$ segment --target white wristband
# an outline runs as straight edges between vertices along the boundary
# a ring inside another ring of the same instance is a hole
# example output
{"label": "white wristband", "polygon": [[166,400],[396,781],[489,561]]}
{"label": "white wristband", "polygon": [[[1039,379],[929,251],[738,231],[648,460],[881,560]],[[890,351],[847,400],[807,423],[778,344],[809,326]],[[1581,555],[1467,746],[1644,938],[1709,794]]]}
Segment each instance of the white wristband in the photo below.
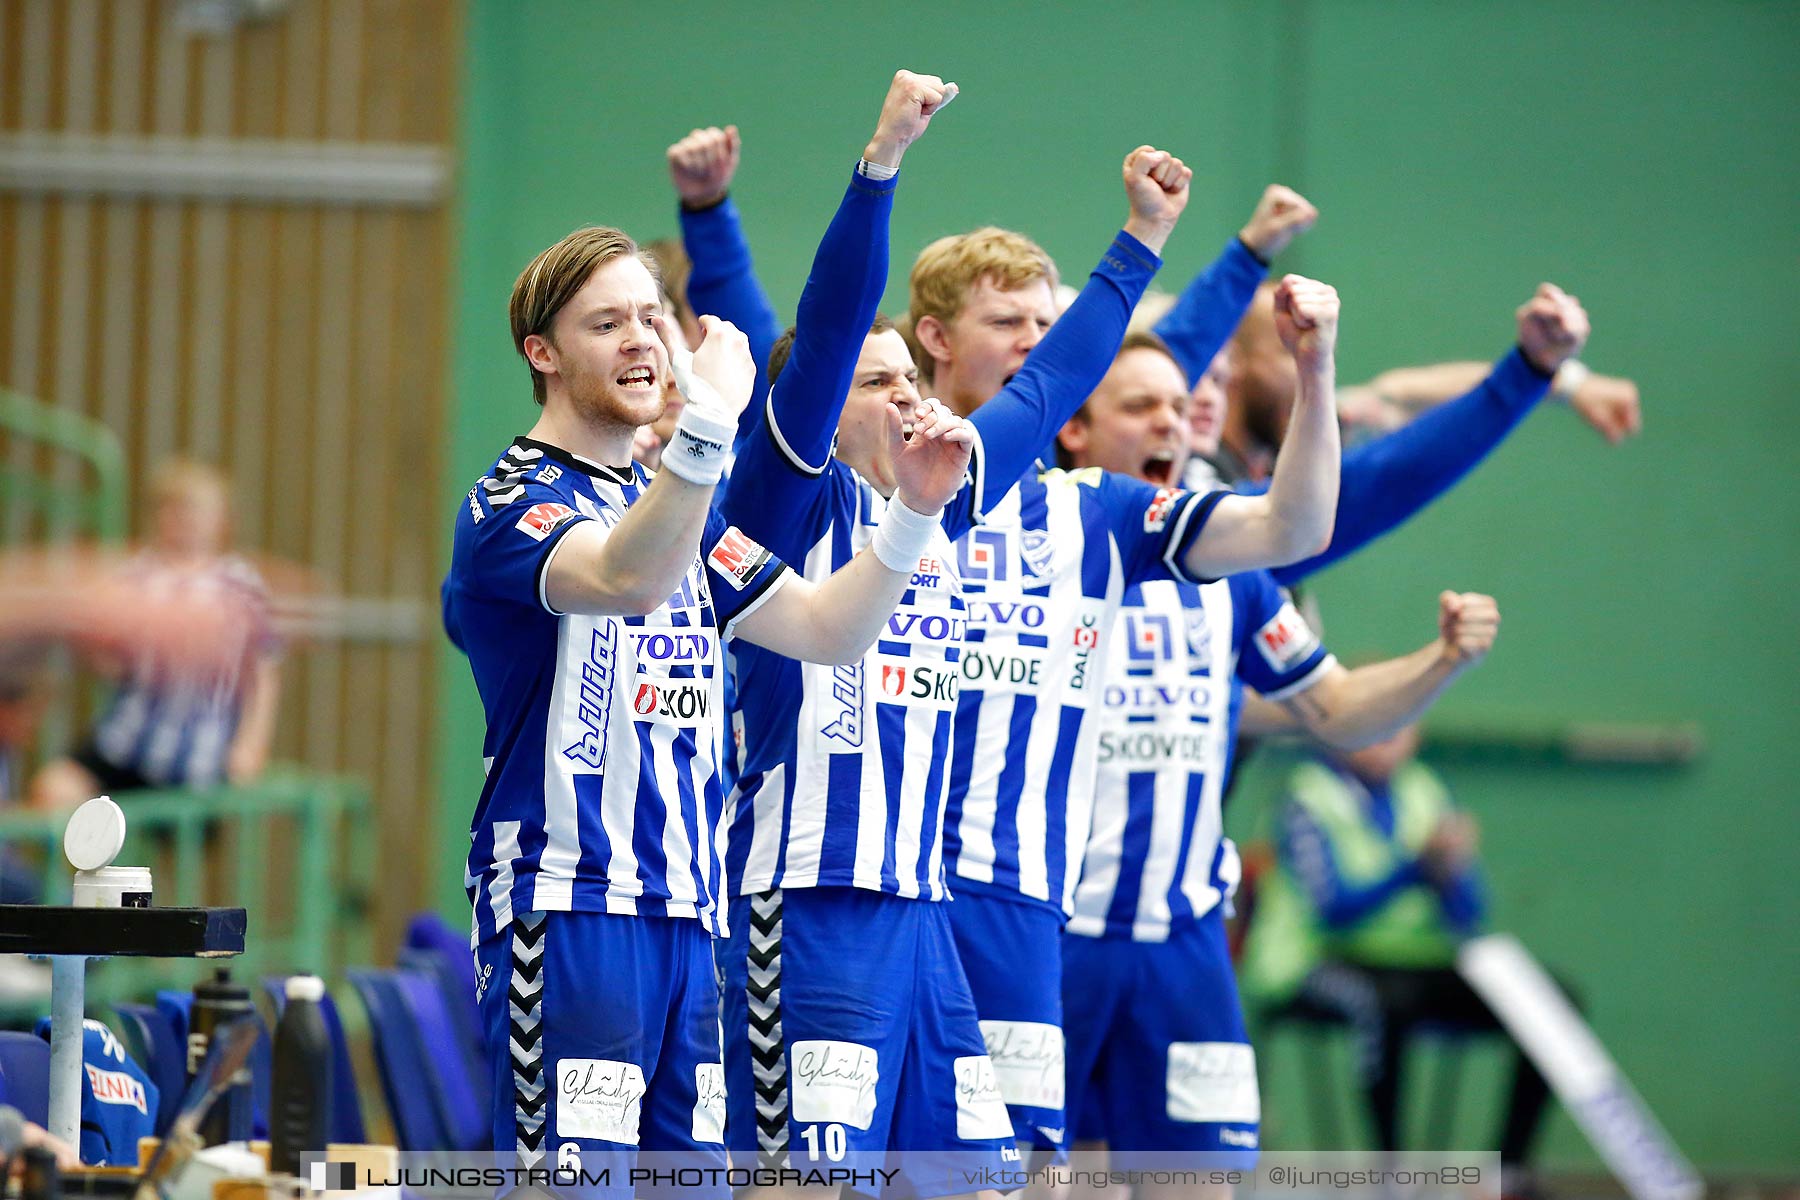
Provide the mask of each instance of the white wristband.
{"label": "white wristband", "polygon": [[1590,368],[1578,359],[1571,358],[1560,366],[1553,379],[1551,393],[1555,399],[1567,402],[1585,384],[1592,373]]}
{"label": "white wristband", "polygon": [[865,159],[860,159],[857,168],[859,175],[882,182],[897,175],[899,167],[873,163]]}
{"label": "white wristband", "polygon": [[870,544],[875,555],[889,570],[910,575],[918,570],[918,563],[928,550],[934,533],[939,529],[939,516],[919,514],[894,497],[889,503]]}
{"label": "white wristband", "polygon": [[661,467],[695,485],[708,486],[716,484],[722,476],[735,433],[735,426],[690,402],[683,410],[661,460]]}

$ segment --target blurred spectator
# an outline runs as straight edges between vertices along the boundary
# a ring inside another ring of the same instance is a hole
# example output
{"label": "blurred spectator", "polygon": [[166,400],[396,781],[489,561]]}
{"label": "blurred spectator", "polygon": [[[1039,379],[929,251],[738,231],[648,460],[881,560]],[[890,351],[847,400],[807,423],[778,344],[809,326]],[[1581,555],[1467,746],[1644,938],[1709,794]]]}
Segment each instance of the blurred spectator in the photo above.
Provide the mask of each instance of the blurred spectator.
{"label": "blurred spectator", "polygon": [[[181,460],[166,463],[154,477],[149,545],[114,569],[108,585],[127,590],[153,619],[143,626],[79,631],[78,636],[101,651],[95,656],[117,685],[113,698],[85,741],[69,757],[46,764],[32,781],[28,801],[42,810],[63,810],[97,794],[163,787],[199,787],[252,781],[266,765],[279,693],[278,644],[271,623],[267,590],[258,572],[245,560],[227,553],[230,507],[226,479],[213,468]],[[68,581],[54,575],[44,583],[47,595],[63,589]]]}
{"label": "blurred spectator", "polygon": [[[1423,1023],[1500,1032],[1500,1022],[1453,967],[1458,943],[1480,931],[1486,905],[1477,860],[1478,831],[1473,817],[1455,807],[1441,778],[1414,758],[1419,739],[1416,725],[1361,751],[1333,753],[1295,769],[1280,811],[1277,869],[1258,889],[1242,967],[1244,987],[1264,1003],[1286,1003],[1306,1016],[1349,1023],[1357,1039],[1359,1071],[1381,1150],[1399,1150],[1399,1101],[1403,1051],[1410,1031]],[[1516,1169],[1525,1165],[1548,1098],[1547,1083],[1516,1046],[1516,1064],[1499,1146],[1503,1164]]]}

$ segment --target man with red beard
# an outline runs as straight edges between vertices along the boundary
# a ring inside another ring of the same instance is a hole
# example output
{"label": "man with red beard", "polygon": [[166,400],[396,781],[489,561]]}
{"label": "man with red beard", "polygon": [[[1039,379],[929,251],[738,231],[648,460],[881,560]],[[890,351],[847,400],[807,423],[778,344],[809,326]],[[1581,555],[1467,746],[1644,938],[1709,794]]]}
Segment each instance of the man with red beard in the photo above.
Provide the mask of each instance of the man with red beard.
{"label": "man with red beard", "polygon": [[[710,316],[692,356],[665,348],[658,284],[637,245],[617,228],[578,229],[536,257],[517,278],[510,307],[514,343],[529,369],[541,414],[470,490],[457,515],[452,563],[441,593],[446,632],[467,654],[486,712],[485,783],[475,811],[466,879],[475,917],[479,1001],[494,1092],[494,1147],[527,1168],[568,1167],[609,1168],[616,1187],[568,1189],[576,1194],[629,1195],[628,1170],[639,1150],[679,1153],[690,1164],[724,1168],[724,1094],[710,938],[726,933],[720,841],[723,803],[715,769],[722,717],[720,641],[737,635],[798,659],[832,664],[858,660],[897,603],[949,497],[963,484],[973,438],[965,423],[940,408],[913,411],[905,438],[898,409],[885,409],[895,497],[864,551],[818,581],[804,579],[712,511],[711,500],[756,373],[743,334]],[[636,430],[661,415],[671,376],[687,399],[655,476],[630,460]]]}

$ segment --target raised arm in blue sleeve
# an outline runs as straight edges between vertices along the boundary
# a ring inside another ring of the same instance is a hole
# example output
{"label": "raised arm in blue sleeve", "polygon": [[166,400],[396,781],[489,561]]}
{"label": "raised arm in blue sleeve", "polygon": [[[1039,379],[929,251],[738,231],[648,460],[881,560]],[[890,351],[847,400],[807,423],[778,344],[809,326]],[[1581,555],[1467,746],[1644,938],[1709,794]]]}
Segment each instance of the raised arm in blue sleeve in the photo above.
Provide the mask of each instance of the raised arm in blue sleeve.
{"label": "raised arm in blue sleeve", "polygon": [[886,284],[889,254],[889,223],[898,175],[882,181],[868,178],[854,172],[842,201],[820,243],[797,310],[795,341],[783,370],[761,405],[762,412],[746,417],[738,469],[745,465],[743,456],[779,455],[789,467],[817,477],[830,459],[836,431],[866,335],[877,312]]}
{"label": "raised arm in blue sleeve", "polygon": [[[1455,485],[1502,442],[1548,391],[1552,377],[1541,372],[1516,347],[1469,393],[1435,408],[1403,427],[1346,453],[1343,460],[1336,521],[1332,541],[1322,554],[1272,571],[1279,582],[1288,586],[1345,557],[1401,525]],[[1247,492],[1267,491],[1266,482],[1240,489]]]}
{"label": "raised arm in blue sleeve", "polygon": [[821,478],[830,464],[836,428],[866,335],[886,286],[889,217],[898,176],[880,182],[856,174],[820,244],[799,306],[795,341],[785,366],[763,403],[753,403],[730,479],[718,503],[729,520],[777,553],[790,556],[812,543],[829,485]]}
{"label": "raised arm in blue sleeve", "polygon": [[1266,278],[1268,267],[1238,238],[1233,237],[1217,258],[1188,284],[1168,313],[1156,325],[1154,331],[1167,345],[1186,374],[1190,388],[1196,385],[1219,350],[1226,344],[1247,311],[1261,282]]}
{"label": "raised arm in blue sleeve", "polygon": [[717,204],[694,211],[682,206],[679,217],[684,247],[692,264],[687,287],[688,304],[697,315],[713,315],[732,323],[746,335],[757,369],[753,403],[743,419],[747,427],[768,389],[767,366],[770,351],[783,329],[755,272],[750,250],[734,204],[728,196]]}
{"label": "raised arm in blue sleeve", "polygon": [[981,406],[970,419],[980,433],[981,453],[974,466],[979,511],[985,512],[1012,488],[1104,377],[1118,351],[1132,311],[1162,260],[1135,237],[1121,230],[1091,275],[1084,289],[1027,357],[1024,365],[994,398]]}
{"label": "raised arm in blue sleeve", "polygon": [[1377,912],[1399,892],[1426,880],[1418,859],[1399,864],[1384,878],[1368,885],[1346,884],[1337,868],[1335,857],[1326,834],[1298,802],[1284,805],[1279,838],[1281,859],[1309,896],[1324,925],[1335,931],[1348,930]]}

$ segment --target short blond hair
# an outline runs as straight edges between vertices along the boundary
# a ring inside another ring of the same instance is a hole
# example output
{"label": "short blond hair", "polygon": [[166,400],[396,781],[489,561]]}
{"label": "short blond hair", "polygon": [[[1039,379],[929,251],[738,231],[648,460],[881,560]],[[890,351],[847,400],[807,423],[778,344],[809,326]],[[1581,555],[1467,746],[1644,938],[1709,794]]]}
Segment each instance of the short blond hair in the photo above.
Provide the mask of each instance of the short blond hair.
{"label": "short blond hair", "polygon": [[909,309],[903,330],[922,369],[929,370],[930,361],[917,344],[913,332],[920,317],[930,315],[947,324],[961,312],[971,290],[984,278],[1002,291],[1013,291],[1043,279],[1054,293],[1060,281],[1054,262],[1040,246],[1022,234],[989,225],[963,234],[943,237],[926,246],[917,257],[910,273]]}
{"label": "short blond hair", "polygon": [[633,256],[643,263],[654,279],[658,277],[657,263],[631,237],[615,227],[590,226],[577,229],[537,255],[524,269],[515,281],[509,304],[509,316],[515,347],[531,373],[535,399],[541,406],[546,400],[546,379],[530,362],[523,347],[528,336],[546,336],[559,311],[576,295],[598,269],[617,258]]}
{"label": "short blond hair", "polygon": [[148,490],[152,503],[161,503],[172,498],[209,492],[223,503],[228,503],[230,496],[230,480],[221,469],[196,459],[181,457],[173,457],[161,461],[151,473]]}

